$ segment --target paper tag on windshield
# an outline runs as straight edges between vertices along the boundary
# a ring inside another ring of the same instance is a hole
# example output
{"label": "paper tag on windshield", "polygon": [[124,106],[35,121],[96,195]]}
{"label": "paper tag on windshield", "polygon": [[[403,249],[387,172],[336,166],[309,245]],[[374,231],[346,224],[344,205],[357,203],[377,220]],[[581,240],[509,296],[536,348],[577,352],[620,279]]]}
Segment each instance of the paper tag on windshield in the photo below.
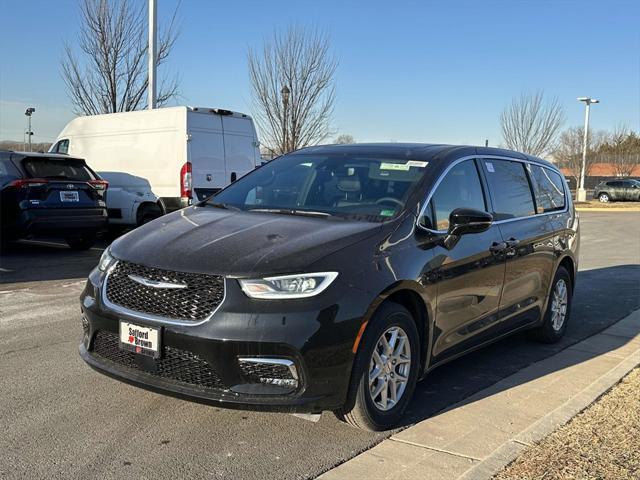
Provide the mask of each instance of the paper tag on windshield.
{"label": "paper tag on windshield", "polygon": [[405,163],[410,167],[414,167],[423,168],[427,166],[429,162],[425,161],[418,161],[412,160]]}
{"label": "paper tag on windshield", "polygon": [[408,171],[412,167],[425,168],[429,163],[425,161],[416,161],[412,160],[405,163],[388,163],[382,162],[380,165],[380,170],[393,170]]}
{"label": "paper tag on windshield", "polygon": [[380,170],[394,170],[407,171],[410,169],[410,165],[406,164],[394,163],[388,163],[382,162],[380,165]]}

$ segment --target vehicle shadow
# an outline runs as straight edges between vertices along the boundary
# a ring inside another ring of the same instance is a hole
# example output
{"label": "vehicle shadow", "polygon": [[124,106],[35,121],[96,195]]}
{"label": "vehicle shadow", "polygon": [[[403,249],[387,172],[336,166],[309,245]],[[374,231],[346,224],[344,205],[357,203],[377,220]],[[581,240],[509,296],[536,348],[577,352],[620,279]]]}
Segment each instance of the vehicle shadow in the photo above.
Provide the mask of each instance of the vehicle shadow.
{"label": "vehicle shadow", "polygon": [[3,246],[0,252],[0,284],[20,283],[55,280],[80,279],[86,278],[91,270],[96,266],[103,250],[110,242],[106,239],[99,239],[95,246],[89,250],[81,251],[72,250],[65,244],[59,240],[27,241],[12,242]]}
{"label": "vehicle shadow", "polygon": [[[565,337],[558,343],[551,345],[539,343],[529,340],[525,333],[516,334],[436,369],[418,384],[412,401],[402,421],[404,427],[434,416],[460,402],[465,403],[469,397],[532,364],[555,354],[607,328],[640,307],[640,265],[634,264],[595,269],[579,272],[573,300],[571,316]],[[580,363],[618,348],[629,341],[622,337],[613,337],[603,352],[582,356]],[[572,366],[566,362],[556,364],[547,372],[538,372],[536,378]],[[520,385],[534,379],[523,377],[519,379]]]}

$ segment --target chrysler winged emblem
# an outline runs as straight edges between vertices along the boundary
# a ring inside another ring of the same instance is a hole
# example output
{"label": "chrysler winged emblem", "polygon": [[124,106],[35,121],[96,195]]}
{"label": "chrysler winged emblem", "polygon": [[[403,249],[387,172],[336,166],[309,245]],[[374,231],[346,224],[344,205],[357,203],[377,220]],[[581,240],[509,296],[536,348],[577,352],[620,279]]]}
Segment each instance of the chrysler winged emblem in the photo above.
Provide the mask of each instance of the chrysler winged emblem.
{"label": "chrysler winged emblem", "polygon": [[153,288],[164,289],[183,289],[188,287],[188,285],[183,283],[177,283],[158,281],[145,278],[137,275],[129,274],[128,277],[131,280],[147,287]]}

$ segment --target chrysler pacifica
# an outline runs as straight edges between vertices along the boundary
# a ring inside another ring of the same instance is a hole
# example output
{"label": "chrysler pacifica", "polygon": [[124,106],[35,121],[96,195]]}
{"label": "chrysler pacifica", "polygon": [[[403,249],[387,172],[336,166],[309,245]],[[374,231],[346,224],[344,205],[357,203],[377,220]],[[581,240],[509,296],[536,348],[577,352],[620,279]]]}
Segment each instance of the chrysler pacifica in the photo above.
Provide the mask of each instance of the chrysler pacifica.
{"label": "chrysler pacifica", "polygon": [[397,425],[419,380],[435,367],[521,329],[542,342],[558,342],[567,328],[578,260],[579,226],[565,180],[556,167],[546,161],[512,151],[481,147],[409,144],[374,144],[311,147],[283,156],[260,167],[205,201],[148,223],[113,242],[91,274],[81,297],[83,336],[79,354],[93,369],[138,386],[200,402],[236,408],[318,413],[330,409],[349,424],[379,431]]}

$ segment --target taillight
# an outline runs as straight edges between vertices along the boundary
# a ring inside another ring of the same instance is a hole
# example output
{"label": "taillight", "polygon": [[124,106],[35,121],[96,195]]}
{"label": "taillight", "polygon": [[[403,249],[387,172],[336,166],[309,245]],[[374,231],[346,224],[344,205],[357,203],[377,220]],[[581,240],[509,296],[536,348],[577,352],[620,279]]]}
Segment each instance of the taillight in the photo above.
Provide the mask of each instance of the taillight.
{"label": "taillight", "polygon": [[31,187],[37,187],[42,186],[48,183],[48,179],[38,178],[30,178],[28,179],[18,179],[13,181],[8,185],[16,188]]}
{"label": "taillight", "polygon": [[181,197],[184,199],[192,199],[192,166],[191,162],[186,162],[182,167],[180,171],[180,187]]}
{"label": "taillight", "polygon": [[88,182],[91,186],[97,190],[104,191],[106,191],[108,187],[108,182],[105,180],[92,180]]}

